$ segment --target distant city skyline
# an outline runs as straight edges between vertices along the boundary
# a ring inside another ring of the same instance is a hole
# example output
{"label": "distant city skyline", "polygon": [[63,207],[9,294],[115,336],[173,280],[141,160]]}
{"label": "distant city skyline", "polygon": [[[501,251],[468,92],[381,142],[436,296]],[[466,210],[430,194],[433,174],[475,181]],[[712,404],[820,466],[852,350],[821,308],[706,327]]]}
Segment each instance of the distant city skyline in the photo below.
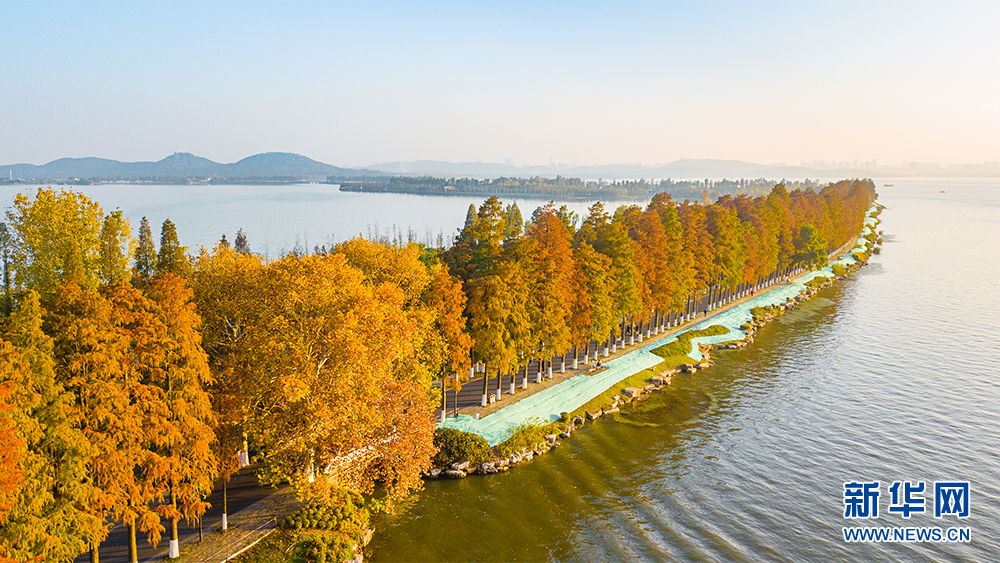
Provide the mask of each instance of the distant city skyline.
{"label": "distant city skyline", "polygon": [[188,152],[224,163],[268,151],[292,152],[341,167],[423,160],[578,166],[618,163],[661,164],[683,159],[711,158],[793,166],[936,166],[991,165],[1000,160],[1000,80],[1000,37],[992,27],[1000,18],[1000,5],[984,2],[755,2],[571,3],[65,2],[7,1],[2,11],[5,28],[0,37],[4,76],[0,86],[0,164],[44,164],[62,157],[95,157],[126,161],[156,161],[173,152]]}

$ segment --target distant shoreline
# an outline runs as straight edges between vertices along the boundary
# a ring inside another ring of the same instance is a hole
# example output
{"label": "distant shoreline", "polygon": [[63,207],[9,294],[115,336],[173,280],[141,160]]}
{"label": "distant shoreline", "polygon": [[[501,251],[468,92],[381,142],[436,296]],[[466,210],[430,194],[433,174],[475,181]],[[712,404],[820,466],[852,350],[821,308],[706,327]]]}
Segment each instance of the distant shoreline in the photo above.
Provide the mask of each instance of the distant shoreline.
{"label": "distant shoreline", "polygon": [[358,193],[383,193],[415,195],[473,197],[486,198],[491,196],[546,200],[552,199],[582,201],[594,200],[617,201],[646,201],[655,194],[643,195],[627,195],[605,192],[572,193],[560,192],[533,192],[501,191],[491,190],[487,191],[451,190],[434,190],[397,188],[373,189],[365,189],[361,187],[347,186],[335,183],[330,183],[339,186],[339,191]]}

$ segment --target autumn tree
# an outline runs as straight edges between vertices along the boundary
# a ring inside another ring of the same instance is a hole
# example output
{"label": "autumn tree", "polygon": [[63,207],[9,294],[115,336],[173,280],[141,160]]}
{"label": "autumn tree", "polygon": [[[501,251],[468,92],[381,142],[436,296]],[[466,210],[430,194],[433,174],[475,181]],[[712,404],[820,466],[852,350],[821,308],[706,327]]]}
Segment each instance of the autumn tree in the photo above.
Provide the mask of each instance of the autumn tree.
{"label": "autumn tree", "polygon": [[463,291],[461,282],[451,276],[446,266],[442,264],[434,264],[428,267],[432,278],[423,296],[424,303],[433,314],[433,331],[427,339],[426,352],[427,362],[439,373],[442,384],[442,409],[447,410],[444,403],[446,375],[452,373],[459,374],[470,367],[470,352],[472,345],[472,339],[466,331],[466,320],[463,314],[467,299]]}
{"label": "autumn tree", "polygon": [[683,228],[683,245],[691,254],[694,270],[694,290],[701,290],[706,289],[718,281],[718,270],[715,258],[715,251],[711,234],[707,229],[705,207],[699,204],[691,204],[686,201],[678,207],[678,217]]}
{"label": "autumn tree", "polygon": [[162,225],[160,246],[155,269],[158,274],[167,273],[172,273],[183,278],[190,277],[190,265],[186,256],[187,247],[181,246],[178,239],[175,224],[167,218]]}
{"label": "autumn tree", "polygon": [[13,238],[5,222],[0,222],[0,268],[2,268],[2,277],[3,289],[2,304],[0,304],[0,317],[6,317],[10,315],[13,309],[14,288],[12,286],[13,281],[12,276],[12,262],[14,250],[13,245],[14,243]]}
{"label": "autumn tree", "polygon": [[120,210],[116,210],[105,217],[100,234],[100,250],[99,273],[101,283],[108,285],[115,285],[129,282],[131,278],[131,272],[129,266],[129,259],[135,250],[135,242],[132,236],[129,223]]}
{"label": "autumn tree", "polygon": [[156,274],[157,256],[156,249],[153,240],[150,227],[147,218],[143,217],[140,223],[138,239],[133,256],[133,278],[141,283],[143,283]]}
{"label": "autumn tree", "polygon": [[[263,267],[240,283],[251,283],[250,295],[269,296],[256,305],[256,315],[208,315],[213,332],[225,326],[212,319],[232,318],[240,321],[238,338],[216,335],[210,349],[231,341],[225,365],[239,388],[234,396],[240,403],[249,439],[261,449],[262,478],[274,482],[289,480],[302,492],[333,483],[369,491],[376,480],[384,480],[393,499],[420,485],[420,474],[429,462],[432,445],[433,422],[425,388],[403,366],[414,359],[417,323],[405,313],[406,293],[395,283],[366,283],[364,273],[349,265],[343,252],[322,256],[288,257]],[[205,272],[198,272],[195,280],[205,279]]]}
{"label": "autumn tree", "polygon": [[611,288],[612,281],[610,276],[611,258],[595,251],[588,243],[578,241],[574,247],[574,269],[571,299],[569,303],[569,319],[570,337],[574,350],[574,370],[579,346],[584,343],[588,355],[590,341],[595,339],[599,342],[607,336],[616,323],[614,316],[614,306]]}
{"label": "autumn tree", "polygon": [[641,299],[642,283],[640,272],[636,266],[634,249],[628,236],[626,227],[621,221],[612,221],[600,202],[596,202],[589,210],[589,215],[583,222],[576,235],[579,242],[589,244],[597,251],[611,259],[611,291],[613,298],[614,314],[617,319],[631,319],[633,315],[642,311],[642,303]]}
{"label": "autumn tree", "polygon": [[11,261],[14,272],[14,286],[18,288],[32,288],[42,294],[55,290],[61,281],[66,269],[65,262],[70,244],[76,243],[82,265],[83,275],[81,282],[85,287],[92,288],[97,287],[100,256],[100,232],[103,220],[103,213],[99,205],[82,194],[63,190],[56,192],[50,189],[39,188],[33,201],[23,194],[15,195],[14,204],[6,213],[13,240],[13,252]]}
{"label": "autumn tree", "polygon": [[468,317],[469,334],[473,341],[471,355],[473,363],[486,365],[486,371],[482,399],[482,404],[486,405],[490,370],[494,370],[499,375],[509,368],[516,356],[516,351],[510,344],[508,321],[513,304],[513,294],[501,275],[487,275],[472,279],[465,285],[468,298],[466,309]]}
{"label": "autumn tree", "polygon": [[445,255],[445,259],[451,269],[465,281],[477,277],[495,274],[498,265],[502,258],[502,249],[508,224],[503,206],[498,197],[494,196],[485,201],[477,213],[476,220],[461,231],[454,245]]}
{"label": "autumn tree", "polygon": [[193,281],[194,298],[202,321],[202,345],[208,355],[213,382],[209,388],[216,419],[214,452],[218,460],[223,490],[223,513],[228,521],[228,481],[239,469],[238,452],[245,447],[245,438],[249,431],[247,421],[252,418],[250,399],[250,371],[255,362],[254,351],[250,349],[248,337],[260,323],[265,311],[269,310],[273,296],[266,291],[263,281],[265,263],[261,257],[232,248],[221,247],[212,252],[202,250],[195,262]]}
{"label": "autumn tree", "polygon": [[158,498],[168,502],[156,507],[158,514],[170,522],[171,553],[177,550],[177,524],[182,517],[189,521],[197,521],[209,506],[204,500],[210,491],[218,470],[218,464],[210,445],[214,438],[213,430],[215,418],[206,388],[213,383],[207,357],[201,346],[201,321],[191,300],[193,292],[179,276],[167,272],[154,277],[147,291],[156,320],[162,325],[148,369],[150,379],[163,393],[163,399],[167,406],[168,416],[159,421],[159,426],[150,429],[150,458],[146,470],[146,477],[159,486]]}
{"label": "autumn tree", "polygon": [[827,258],[826,241],[820,236],[816,227],[810,224],[802,225],[799,235],[796,239],[795,244],[796,252],[793,258],[793,263],[804,268],[814,269],[824,267],[828,262]]}
{"label": "autumn tree", "polygon": [[718,204],[706,206],[706,220],[705,227],[712,238],[712,247],[714,251],[714,263],[712,271],[717,272],[718,278],[722,285],[731,290],[743,281],[743,272],[746,265],[746,252],[743,226],[734,210]]}
{"label": "autumn tree", "polygon": [[694,291],[696,274],[691,249],[685,246],[685,232],[678,213],[677,206],[668,193],[660,192],[652,198],[647,210],[656,212],[659,217],[664,230],[665,241],[663,242],[662,261],[658,267],[669,276],[670,299],[666,309],[679,309],[683,304],[685,299]]}
{"label": "autumn tree", "polygon": [[574,269],[571,233],[556,210],[554,203],[550,202],[533,213],[531,222],[528,226],[526,236],[534,241],[532,255],[535,285],[531,295],[534,301],[539,348],[548,359],[556,352],[565,353],[570,344],[569,311],[573,296],[573,279]]}

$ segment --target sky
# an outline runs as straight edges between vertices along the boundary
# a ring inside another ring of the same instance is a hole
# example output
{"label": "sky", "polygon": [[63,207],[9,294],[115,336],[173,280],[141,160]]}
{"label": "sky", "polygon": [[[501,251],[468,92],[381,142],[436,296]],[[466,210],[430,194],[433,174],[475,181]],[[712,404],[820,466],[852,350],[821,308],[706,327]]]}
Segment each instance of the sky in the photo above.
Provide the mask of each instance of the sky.
{"label": "sky", "polygon": [[529,164],[667,163],[684,158],[734,159],[767,164],[824,161],[935,162],[946,164],[1000,160],[1000,2],[488,2],[177,2],[1,1],[0,8],[0,164],[42,164],[58,158],[95,156],[125,161],[157,161],[175,152],[190,152],[222,163],[269,151],[294,152],[341,167],[414,160],[506,162]]}

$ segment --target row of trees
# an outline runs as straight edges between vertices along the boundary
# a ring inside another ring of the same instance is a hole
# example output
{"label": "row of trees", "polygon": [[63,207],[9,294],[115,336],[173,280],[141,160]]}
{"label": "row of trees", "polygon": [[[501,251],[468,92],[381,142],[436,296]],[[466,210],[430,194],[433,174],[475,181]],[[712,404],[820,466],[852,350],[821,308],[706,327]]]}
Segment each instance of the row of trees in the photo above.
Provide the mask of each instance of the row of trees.
{"label": "row of trees", "polygon": [[[676,203],[667,193],[658,193],[645,208],[635,205],[619,207],[611,216],[598,201],[583,220],[553,202],[535,210],[525,227],[516,204],[505,206],[494,196],[477,209],[471,205],[464,226],[453,247],[443,254],[444,260],[464,284],[468,300],[466,313],[473,342],[472,361],[500,377],[535,359],[543,363],[568,351],[595,341],[617,343],[631,327],[684,309],[696,295],[754,285],[778,270],[825,265],[827,254],[857,236],[875,194],[873,182],[853,180],[829,185],[818,192],[776,186],[766,197],[724,196],[712,204]],[[484,378],[483,402],[489,386]]]}
{"label": "row of trees", "polygon": [[33,200],[19,195],[0,228],[0,255],[4,269],[3,321],[0,325],[0,559],[67,561],[86,548],[97,558],[98,547],[115,521],[127,524],[134,548],[137,532],[155,544],[170,525],[173,540],[179,519],[198,520],[207,508],[204,499],[218,477],[224,481],[238,469],[237,450],[253,450],[265,482],[291,482],[304,493],[338,485],[369,491],[380,481],[394,500],[417,487],[434,451],[432,413],[441,395],[431,382],[479,363],[498,375],[592,342],[620,338],[629,325],[682,307],[692,295],[749,282],[785,266],[822,264],[827,252],[856,236],[875,193],[871,182],[857,181],[829,185],[820,192],[776,189],[765,198],[725,197],[710,205],[676,203],[661,193],[645,208],[625,206],[610,214],[597,202],[583,220],[550,202],[524,221],[517,207],[492,198],[471,211],[453,247],[446,249],[355,239],[317,255],[289,255],[272,261],[252,253],[244,235],[189,256],[169,219],[162,224],[158,250],[145,218],[135,239],[120,210],[108,213],[79,193],[39,190]]}
{"label": "row of trees", "polygon": [[198,518],[206,508],[204,500],[218,472],[218,460],[211,448],[216,422],[206,387],[213,381],[201,343],[200,322],[184,277],[189,265],[170,221],[163,224],[160,254],[145,256],[151,243],[148,225],[144,221],[137,246],[120,211],[104,216],[98,205],[77,193],[40,190],[34,201],[18,195],[2,231],[2,254],[5,277],[5,314],[0,330],[0,458],[4,467],[0,498],[0,557],[17,560],[69,561],[87,548],[97,562],[98,547],[115,521],[127,525],[134,559],[136,534],[143,531],[154,544],[169,527],[173,541],[180,518]]}

